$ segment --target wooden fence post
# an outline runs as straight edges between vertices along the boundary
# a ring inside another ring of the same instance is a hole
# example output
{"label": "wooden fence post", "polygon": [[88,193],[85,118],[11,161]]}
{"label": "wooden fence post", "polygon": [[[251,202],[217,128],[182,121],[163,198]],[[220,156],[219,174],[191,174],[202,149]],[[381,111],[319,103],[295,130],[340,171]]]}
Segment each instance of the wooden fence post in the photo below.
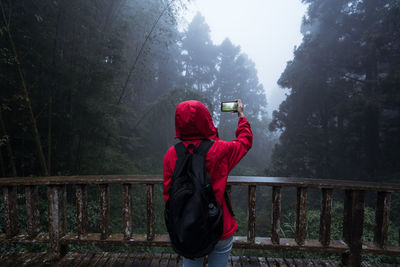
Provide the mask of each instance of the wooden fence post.
{"label": "wooden fence post", "polygon": [[272,223],[271,240],[273,244],[279,244],[280,242],[280,223],[281,203],[281,187],[279,186],[273,186],[272,191]]}
{"label": "wooden fence post", "polygon": [[[347,244],[349,245],[350,249],[349,253],[342,254],[342,265],[353,267],[354,266],[361,266],[362,235],[363,233],[364,211],[364,207],[365,203],[364,199],[365,193],[364,191],[352,191],[346,190],[345,203],[344,208],[345,216],[344,220],[347,224],[343,224],[344,237]],[[351,212],[345,209],[351,209]]]}
{"label": "wooden fence post", "polygon": [[297,190],[297,194],[296,215],[296,231],[295,238],[296,242],[300,245],[304,245],[306,234],[306,214],[307,192],[307,188],[303,187],[298,187]]}
{"label": "wooden fence post", "polygon": [[374,232],[374,243],[378,245],[378,246],[382,248],[386,246],[387,242],[387,235],[389,223],[390,208],[391,198],[391,194],[388,192],[378,192],[377,197],[376,215],[375,222],[376,222]]}
{"label": "wooden fence post", "polygon": [[343,240],[348,244],[350,244],[351,237],[351,233],[352,215],[353,215],[352,210],[352,191],[350,190],[345,190],[344,198],[344,202],[343,227]]}
{"label": "wooden fence post", "polygon": [[99,187],[99,191],[100,211],[100,221],[101,239],[103,240],[108,238],[111,232],[110,231],[110,210],[109,189],[109,185],[107,184],[100,184]]}
{"label": "wooden fence post", "polygon": [[18,227],[17,206],[17,187],[13,186],[4,186],[3,189],[4,204],[6,233],[7,238],[10,238],[14,236],[18,233]]}
{"label": "wooden fence post", "polygon": [[131,239],[132,235],[132,208],[131,201],[132,203],[131,190],[131,185],[129,184],[124,184],[123,187],[123,225],[124,239],[128,240]]}
{"label": "wooden fence post", "polygon": [[76,185],[76,199],[77,215],[78,235],[80,239],[82,236],[86,236],[88,232],[88,209],[87,194],[87,190],[86,185],[83,185],[80,184]]}
{"label": "wooden fence post", "polygon": [[33,238],[37,236],[37,235],[40,231],[40,218],[39,205],[39,199],[38,186],[26,186],[25,189],[26,206],[27,216],[27,231],[30,238]]}
{"label": "wooden fence post", "polygon": [[324,189],[323,187],[322,192],[321,209],[320,222],[320,226],[319,239],[320,243],[324,246],[329,246],[330,242],[331,224],[332,199],[332,189]]}
{"label": "wooden fence post", "polygon": [[66,205],[66,187],[58,185],[49,185],[47,189],[48,201],[49,209],[49,231],[50,253],[52,257],[58,258],[64,256],[67,252],[67,246],[61,245],[60,240],[66,233],[66,215],[65,211]]}
{"label": "wooden fence post", "polygon": [[254,243],[255,239],[255,232],[256,212],[256,186],[252,185],[251,184],[248,188],[248,222],[247,241],[253,243]]}
{"label": "wooden fence post", "polygon": [[146,192],[147,212],[147,240],[151,242],[154,238],[155,234],[154,227],[155,223],[154,204],[154,184],[147,184],[146,187]]}

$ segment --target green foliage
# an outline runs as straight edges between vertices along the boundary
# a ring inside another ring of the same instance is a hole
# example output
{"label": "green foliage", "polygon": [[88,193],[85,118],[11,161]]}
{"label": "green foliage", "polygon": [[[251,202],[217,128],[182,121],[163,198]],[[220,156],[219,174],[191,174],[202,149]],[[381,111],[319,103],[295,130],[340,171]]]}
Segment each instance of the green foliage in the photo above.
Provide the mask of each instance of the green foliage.
{"label": "green foliage", "polygon": [[267,169],[267,175],[326,178],[384,180],[399,172],[399,165],[394,163],[400,155],[398,134],[400,130],[399,117],[399,90],[400,76],[398,71],[400,64],[398,53],[400,47],[398,14],[400,10],[397,2],[361,1],[332,1],[306,0],[309,5],[307,14],[302,22],[303,43],[294,50],[294,59],[288,63],[278,82],[280,86],[290,89],[290,93],[280,106],[278,111],[274,111],[270,129],[282,132],[279,145],[275,147],[270,165]]}
{"label": "green foliage", "polygon": [[[234,255],[238,255],[286,258],[315,258],[340,260],[340,255],[324,254],[320,253],[276,251],[252,250],[234,249],[232,253]],[[343,203],[335,201],[334,200],[332,208],[331,229],[331,240],[342,240],[343,230]],[[306,238],[310,239],[319,240],[320,210],[308,207],[306,217]],[[296,213],[291,209],[282,209],[281,227],[280,232],[282,238],[294,238],[295,236]],[[366,207],[364,213],[363,242],[373,242],[375,219],[375,211],[370,207]],[[246,209],[241,206],[239,211],[236,205],[235,207],[234,205],[237,222],[245,229],[240,229],[237,235],[247,236],[245,231],[247,224],[247,218]],[[363,261],[374,263],[400,263],[398,258],[393,257],[370,255],[363,255]],[[390,221],[388,233],[388,244],[397,244],[397,229],[394,222]],[[258,224],[264,228],[267,222],[263,221]],[[257,213],[257,219],[265,217],[257,212]],[[269,220],[269,216],[264,218]]]}
{"label": "green foliage", "polygon": [[[12,22],[11,32],[18,54],[22,55],[21,65],[25,78],[21,80],[15,62],[16,56],[10,46],[10,41],[4,33],[0,37],[0,65],[3,71],[0,75],[1,95],[1,105],[7,134],[1,134],[3,172],[9,177],[13,160],[19,176],[40,175],[41,171],[29,117],[27,101],[31,103],[43,149],[51,175],[148,173],[161,173],[163,153],[174,143],[174,114],[176,105],[182,100],[197,99],[206,104],[211,111],[223,137],[231,140],[237,123],[235,116],[221,117],[219,110],[219,101],[229,98],[241,98],[245,102],[247,117],[254,126],[255,148],[249,154],[249,159],[236,172],[261,174],[271,149],[270,137],[265,127],[268,123],[264,91],[258,80],[254,63],[229,41],[219,46],[214,45],[210,39],[208,26],[199,13],[184,33],[177,30],[177,19],[185,5],[185,1],[176,1],[167,9],[168,1],[102,1],[94,5],[89,1],[49,1],[34,3],[28,0],[25,4],[14,2],[4,3],[7,18]],[[22,81],[29,87],[28,100],[19,88]],[[228,53],[232,48],[234,53],[231,63]],[[11,151],[3,145],[4,141],[10,143]],[[5,26],[1,24],[2,34]],[[227,86],[228,80],[233,88]]]}
{"label": "green foliage", "polygon": [[[185,6],[185,1],[176,1],[161,15],[169,1],[159,0],[139,1],[106,0],[93,2],[89,0],[35,1],[4,1],[6,20],[11,22],[11,32],[25,77],[22,81],[17,68],[16,56],[10,44],[6,25],[0,24],[0,106],[5,127],[0,130],[1,172],[10,177],[14,161],[18,176],[40,175],[41,171],[26,103],[31,103],[51,175],[162,173],[164,152],[175,143],[174,115],[176,106],[181,101],[195,99],[207,104],[222,139],[233,140],[237,121],[236,115],[219,113],[219,101],[242,98],[254,135],[253,148],[232,173],[236,175],[262,175],[285,176],[346,178],[363,177],[397,180],[400,170],[397,161],[399,157],[399,56],[399,1],[335,1],[307,0],[309,10],[302,27],[304,38],[279,80],[279,84],[292,91],[274,114],[271,124],[266,109],[267,103],[263,87],[259,82],[255,63],[227,38],[219,46],[212,43],[208,26],[198,13],[184,33],[177,30],[177,20]],[[133,186],[133,233],[145,233],[146,202],[144,186]],[[110,186],[111,233],[122,232],[121,186]],[[232,200],[240,229],[237,235],[246,235],[247,221],[246,188],[233,189],[240,197]],[[99,233],[98,187],[88,186],[89,231]],[[155,186],[156,233],[166,233],[163,217],[162,187]],[[341,239],[343,205],[335,201],[333,208],[331,239]],[[393,194],[391,219],[388,236],[390,242],[395,242],[400,209],[399,195]],[[295,212],[289,207],[283,207],[282,237],[294,237]],[[68,186],[67,218],[69,231],[76,231],[77,225],[74,189]],[[307,213],[307,238],[318,238],[319,212],[312,204]],[[257,235],[268,236],[269,209],[257,208]],[[40,187],[41,231],[48,232],[48,211],[45,187]],[[366,207],[364,241],[373,239],[374,211]],[[25,232],[26,216],[23,192],[18,192],[18,220]],[[171,252],[170,249],[113,247],[109,250],[140,252]],[[32,249],[20,245],[0,245],[0,251],[21,251]],[[268,191],[260,190],[257,206],[266,204],[262,201],[270,197]],[[268,255],[306,257],[307,253],[268,253]],[[96,252],[103,248],[70,246],[71,250],[89,249]],[[23,80],[29,89],[28,99],[20,90]],[[369,262],[382,262],[388,258],[367,256]],[[270,129],[282,133],[278,145],[276,136],[267,130],[269,124]],[[270,165],[264,170],[274,144],[274,150]],[[0,199],[0,214],[4,214],[3,199]],[[44,250],[48,245],[37,245],[33,249]],[[0,220],[0,232],[4,232],[4,221]],[[264,255],[265,251],[255,251],[254,255]],[[236,254],[246,253],[235,249]],[[158,24],[150,30],[159,17]]]}
{"label": "green foliage", "polygon": [[[132,207],[133,233],[138,234],[143,234],[147,232],[146,217],[146,185],[132,185]],[[257,215],[256,224],[256,236],[265,237],[270,236],[271,217],[270,205],[266,205],[266,200],[271,198],[271,187],[258,187],[257,194],[256,211]],[[241,236],[246,236],[248,219],[247,202],[247,186],[233,186],[232,191],[232,202],[239,229],[234,235]],[[340,260],[340,255],[298,252],[234,249],[231,254],[238,255],[272,257],[318,258]],[[285,190],[281,214],[281,227],[280,232],[282,238],[294,238],[295,234],[296,213],[290,200],[294,197],[291,190]],[[122,185],[110,185],[110,227],[111,233],[122,233]],[[319,198],[310,190],[307,203],[306,226],[306,238],[318,240],[320,219]],[[108,247],[82,246],[70,245],[68,250],[75,251],[89,250],[93,252],[102,250],[124,252],[173,253],[171,248],[113,246]],[[98,186],[88,185],[88,208],[89,232],[100,232],[99,225],[99,215]],[[161,185],[155,185],[154,190],[155,216],[155,233],[160,234],[168,234],[164,222],[164,202]],[[343,203],[339,201],[334,201],[332,207],[331,230],[331,240],[342,240],[343,218]],[[67,220],[68,232],[77,232],[77,224],[76,201],[73,186],[67,186]],[[366,204],[364,215],[363,242],[373,242],[375,219],[375,210]],[[48,232],[48,203],[46,197],[46,186],[40,186],[39,191],[39,206],[42,232]],[[1,244],[0,252],[21,251],[45,251],[49,245],[39,245],[31,246],[11,244]],[[22,191],[17,193],[18,201],[18,222],[21,232],[25,232],[26,218],[25,196]],[[364,255],[363,260],[372,263],[400,263],[397,258],[372,255]],[[389,223],[388,238],[388,244],[398,244],[398,228],[392,218]],[[0,198],[0,214],[4,214],[3,198]],[[0,232],[4,232],[4,220],[0,220]],[[397,193],[392,195],[397,198]]]}
{"label": "green foliage", "polygon": [[[184,33],[177,30],[177,20],[185,6],[186,1],[134,1],[109,0],[93,2],[89,0],[55,1],[46,0],[38,2],[28,1],[3,3],[7,18],[11,23],[10,32],[16,47],[16,55],[6,32],[7,26],[0,23],[0,81],[1,111],[5,127],[0,129],[1,171],[6,176],[12,175],[12,164],[16,166],[18,176],[39,176],[42,172],[37,153],[29,115],[29,102],[32,107],[50,175],[121,174],[161,173],[163,168],[163,157],[166,150],[175,143],[174,113],[178,102],[193,99],[203,102],[209,109],[224,139],[233,139],[238,117],[220,115],[219,104],[221,100],[241,98],[245,102],[246,115],[253,127],[255,138],[254,148],[248,155],[248,160],[241,163],[235,170],[235,174],[261,175],[271,149],[270,137],[266,127],[269,121],[266,111],[266,100],[263,88],[258,79],[254,63],[233,44],[228,40],[218,47],[210,40],[209,29],[202,16],[198,14]],[[132,200],[134,233],[146,233],[146,200],[144,186],[133,186]],[[112,233],[120,233],[122,229],[121,186],[110,186],[111,219],[110,226]],[[98,188],[88,185],[88,223],[90,232],[99,232],[99,213]],[[166,233],[163,217],[164,204],[161,186],[155,186],[156,217],[155,226],[157,233]],[[68,231],[77,232],[77,224],[74,188],[67,186],[68,203],[67,208]],[[39,187],[41,232],[48,232],[48,211],[45,187]],[[23,191],[19,196],[18,219],[21,226],[26,224]],[[154,248],[124,248],[109,248],[121,251],[154,251]],[[102,248],[69,246],[69,250],[89,249],[96,252]],[[25,250],[23,246],[1,246],[3,250]],[[26,83],[29,90],[27,97],[21,90],[21,82]],[[20,58],[23,78],[18,73],[16,57]],[[239,211],[241,223],[245,223],[245,212]],[[0,231],[4,233],[4,222],[0,221]],[[5,213],[0,205],[0,215]],[[163,248],[156,251],[172,251]],[[38,245],[38,250],[47,248]]]}

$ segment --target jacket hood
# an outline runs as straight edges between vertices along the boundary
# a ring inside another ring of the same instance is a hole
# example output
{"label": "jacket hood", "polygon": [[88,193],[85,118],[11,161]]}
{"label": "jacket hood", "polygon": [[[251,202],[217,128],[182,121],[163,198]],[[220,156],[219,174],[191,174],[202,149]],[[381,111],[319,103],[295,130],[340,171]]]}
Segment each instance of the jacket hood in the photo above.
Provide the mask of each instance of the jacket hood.
{"label": "jacket hood", "polygon": [[183,139],[187,140],[194,139],[217,139],[217,128],[214,126],[211,115],[209,111],[205,105],[198,101],[190,100],[179,103],[176,109],[175,118],[175,124],[176,134],[175,138]]}

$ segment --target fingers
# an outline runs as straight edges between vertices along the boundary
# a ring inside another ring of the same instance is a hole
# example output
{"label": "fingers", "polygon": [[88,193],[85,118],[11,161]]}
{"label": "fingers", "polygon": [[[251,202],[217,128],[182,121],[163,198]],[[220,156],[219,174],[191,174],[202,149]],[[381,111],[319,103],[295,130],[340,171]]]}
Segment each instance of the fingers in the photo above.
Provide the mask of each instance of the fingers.
{"label": "fingers", "polygon": [[234,100],[237,101],[238,105],[237,111],[238,113],[238,117],[244,117],[244,106],[241,100],[239,99]]}

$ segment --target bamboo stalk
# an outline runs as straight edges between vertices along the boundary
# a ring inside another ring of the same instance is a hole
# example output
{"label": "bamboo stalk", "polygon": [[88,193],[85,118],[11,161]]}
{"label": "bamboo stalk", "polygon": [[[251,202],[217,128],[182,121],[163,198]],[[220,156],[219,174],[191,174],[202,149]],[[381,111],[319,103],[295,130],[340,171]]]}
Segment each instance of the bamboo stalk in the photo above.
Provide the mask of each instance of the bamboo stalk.
{"label": "bamboo stalk", "polygon": [[[9,137],[6,143],[7,145],[8,154],[9,152],[10,161],[12,172],[12,176],[15,177],[17,176],[17,173],[15,164],[15,160],[13,152],[10,141]],[[0,123],[1,129],[3,136],[8,136],[7,133],[4,121],[2,115],[2,111],[0,106]],[[5,167],[2,166],[2,170],[4,167],[4,172],[3,176],[5,176]],[[3,163],[2,156],[1,159],[2,163]],[[3,165],[5,164],[1,164]]]}
{"label": "bamboo stalk", "polygon": [[5,11],[2,2],[0,2],[0,5],[4,22],[8,36],[9,40],[14,56],[15,61],[17,65],[18,72],[20,77],[23,90],[24,96],[28,109],[30,119],[33,129],[34,137],[42,169],[45,176],[49,176],[48,170],[45,158],[43,151],[39,133],[37,126],[36,120],[34,114],[29,95],[26,81],[23,72],[22,64],[19,58],[16,47],[11,34],[9,22],[7,21]]}

